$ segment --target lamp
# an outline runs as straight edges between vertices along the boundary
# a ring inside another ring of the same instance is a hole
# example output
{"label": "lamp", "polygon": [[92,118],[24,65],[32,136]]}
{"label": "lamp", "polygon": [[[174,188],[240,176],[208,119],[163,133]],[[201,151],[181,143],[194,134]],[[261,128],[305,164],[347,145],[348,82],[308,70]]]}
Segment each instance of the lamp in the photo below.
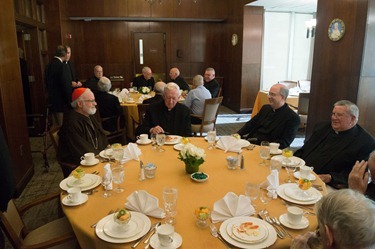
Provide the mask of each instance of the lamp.
{"label": "lamp", "polygon": [[305,25],[307,29],[306,38],[308,39],[310,36],[310,29],[311,31],[311,38],[313,38],[315,34],[316,23],[316,19],[312,19],[310,20],[305,22]]}

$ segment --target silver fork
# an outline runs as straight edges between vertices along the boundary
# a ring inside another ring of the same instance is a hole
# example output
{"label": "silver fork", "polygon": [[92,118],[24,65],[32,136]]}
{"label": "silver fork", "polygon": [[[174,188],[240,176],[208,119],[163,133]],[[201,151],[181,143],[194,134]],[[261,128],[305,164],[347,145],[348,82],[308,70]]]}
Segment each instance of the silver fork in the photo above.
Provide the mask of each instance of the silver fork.
{"label": "silver fork", "polygon": [[210,231],[213,236],[217,238],[225,245],[227,249],[232,249],[227,243],[221,236],[217,230],[217,228],[212,224],[210,224]]}
{"label": "silver fork", "polygon": [[280,239],[284,239],[285,237],[285,235],[278,226],[276,226],[274,222],[273,222],[269,216],[266,216],[265,219],[267,222],[273,226],[277,234],[277,235]]}
{"label": "silver fork", "polygon": [[284,233],[284,235],[285,233],[288,237],[293,238],[293,237],[282,225],[276,217],[272,217],[271,219],[275,224],[279,226]]}
{"label": "silver fork", "polygon": [[[97,225],[99,221],[91,225],[91,228],[95,228]],[[115,211],[111,209],[108,213],[107,215],[113,214]]]}

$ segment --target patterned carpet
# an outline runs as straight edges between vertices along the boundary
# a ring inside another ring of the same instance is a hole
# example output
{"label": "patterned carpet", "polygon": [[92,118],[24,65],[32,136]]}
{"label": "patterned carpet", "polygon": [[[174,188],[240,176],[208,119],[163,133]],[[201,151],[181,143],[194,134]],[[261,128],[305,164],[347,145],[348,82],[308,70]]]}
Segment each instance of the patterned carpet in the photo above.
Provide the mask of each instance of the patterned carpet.
{"label": "patterned carpet", "polygon": [[[35,173],[31,180],[27,185],[20,197],[16,201],[16,206],[21,206],[41,196],[60,191],[59,184],[63,177],[60,167],[56,160],[55,148],[51,147],[48,152],[48,159],[50,166],[49,172],[45,172],[44,167],[44,161],[42,155],[39,153],[32,153]],[[28,229],[34,229],[39,226],[57,218],[58,214],[58,208],[60,204],[57,199],[31,209],[24,215],[24,221]],[[239,114],[221,105],[217,122],[217,136],[228,135],[236,133],[250,118],[250,114]],[[299,133],[291,146],[294,149],[299,148],[303,143],[304,137],[303,133]],[[36,150],[42,146],[42,139],[30,138],[32,150]],[[12,247],[5,237],[5,249],[12,249]]]}

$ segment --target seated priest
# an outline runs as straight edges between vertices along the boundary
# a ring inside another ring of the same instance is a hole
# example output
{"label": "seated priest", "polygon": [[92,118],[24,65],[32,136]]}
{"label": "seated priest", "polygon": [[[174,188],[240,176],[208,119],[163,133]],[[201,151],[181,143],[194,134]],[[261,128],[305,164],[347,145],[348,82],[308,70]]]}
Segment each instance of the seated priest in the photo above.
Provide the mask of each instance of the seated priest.
{"label": "seated priest", "polygon": [[138,90],[141,87],[145,86],[151,89],[151,91],[154,87],[155,82],[153,77],[152,76],[152,71],[150,67],[143,67],[142,70],[142,75],[138,76],[133,79],[133,82],[132,87],[137,87]]}
{"label": "seated priest", "polygon": [[151,104],[163,101],[163,95],[164,89],[166,85],[167,84],[161,81],[160,81],[156,83],[155,82],[154,88],[155,96],[151,98],[143,100],[143,104]]}

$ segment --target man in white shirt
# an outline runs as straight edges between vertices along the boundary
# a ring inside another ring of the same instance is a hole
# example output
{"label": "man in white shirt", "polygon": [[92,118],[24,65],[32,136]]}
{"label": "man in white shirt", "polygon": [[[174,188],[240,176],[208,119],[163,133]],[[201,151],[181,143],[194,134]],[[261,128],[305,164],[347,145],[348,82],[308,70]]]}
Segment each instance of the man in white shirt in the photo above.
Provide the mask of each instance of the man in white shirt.
{"label": "man in white shirt", "polygon": [[[203,76],[199,75],[196,75],[193,79],[193,85],[194,89],[191,90],[188,94],[184,102],[185,105],[190,109],[192,114],[194,114],[198,116],[202,116],[203,114],[205,100],[211,98],[211,94],[209,90],[206,88],[204,86]],[[191,116],[191,123],[194,124],[199,124],[201,123],[201,119],[197,118],[198,117]]]}

